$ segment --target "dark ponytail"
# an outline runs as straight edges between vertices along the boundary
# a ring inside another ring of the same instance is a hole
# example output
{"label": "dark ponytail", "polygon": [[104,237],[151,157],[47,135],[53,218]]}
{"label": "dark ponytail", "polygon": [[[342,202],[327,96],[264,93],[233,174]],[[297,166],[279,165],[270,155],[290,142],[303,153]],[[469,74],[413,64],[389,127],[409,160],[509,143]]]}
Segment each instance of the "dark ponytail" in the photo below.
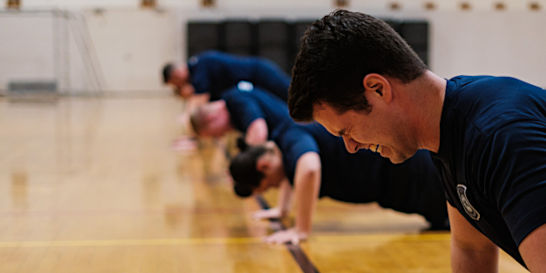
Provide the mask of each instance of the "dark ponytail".
{"label": "dark ponytail", "polygon": [[[236,194],[240,197],[249,197],[256,188],[259,187],[260,183],[264,176],[265,175],[257,170],[257,159],[268,151],[263,145],[257,146],[248,146],[242,139],[238,139],[237,144],[241,152],[230,161],[229,170],[234,182],[233,188]],[[240,147],[240,143],[244,143],[244,145]]]}
{"label": "dark ponytail", "polygon": [[236,142],[237,148],[241,151],[239,152],[243,152],[249,148],[249,146],[246,142],[243,137],[238,137]]}

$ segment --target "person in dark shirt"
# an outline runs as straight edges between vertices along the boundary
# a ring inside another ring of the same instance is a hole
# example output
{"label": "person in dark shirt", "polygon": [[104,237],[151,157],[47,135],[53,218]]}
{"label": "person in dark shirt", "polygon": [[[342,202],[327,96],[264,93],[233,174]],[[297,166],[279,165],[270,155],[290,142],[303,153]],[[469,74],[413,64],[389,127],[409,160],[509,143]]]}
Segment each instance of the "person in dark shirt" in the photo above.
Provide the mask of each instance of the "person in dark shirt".
{"label": "person in dark shirt", "polygon": [[189,98],[196,94],[207,95],[208,99],[212,101],[220,99],[223,92],[235,86],[242,81],[248,82],[260,89],[270,92],[280,98],[281,100],[286,101],[290,79],[288,75],[281,70],[278,66],[271,61],[260,57],[245,57],[233,55],[216,51],[207,51],[200,54],[190,57],[187,64],[177,64],[169,63],[164,66],[162,73],[164,83],[172,86],[177,94],[185,98]]}
{"label": "person in dark shirt", "polygon": [[277,136],[283,127],[290,126],[293,122],[289,115],[287,106],[283,101],[267,92],[260,89],[245,85],[240,85],[230,89],[223,94],[221,99],[198,107],[190,116],[190,122],[194,131],[198,136],[209,137],[219,137],[223,136],[228,132],[234,129],[244,133],[246,141],[251,144],[259,144],[264,142]]}
{"label": "person in dark shirt", "polygon": [[434,156],[446,182],[446,191],[449,203],[460,211],[472,226],[488,236],[490,240],[496,244],[522,264],[525,264],[518,247],[526,236],[546,222],[546,128],[546,91],[513,78],[485,76],[458,76],[447,81],[444,104],[440,126],[440,145],[437,152]]}
{"label": "person in dark shirt", "polygon": [[[282,100],[286,102],[290,78],[274,63],[264,58],[256,57],[245,57],[228,54],[216,51],[206,51],[200,54],[190,57],[187,63],[179,64],[168,63],[164,67],[162,73],[164,83],[173,87],[176,94],[184,98],[184,110],[178,119],[183,126],[185,132],[188,126],[189,114],[199,106],[204,104],[208,101],[216,101],[222,98],[223,93],[238,86],[242,85],[244,89],[250,89],[257,88],[273,94]],[[186,134],[176,140],[172,147],[183,147],[180,149],[185,151],[186,147],[195,147],[193,137]]]}
{"label": "person in dark shirt", "polygon": [[291,116],[297,120],[315,120],[322,124],[331,134],[342,136],[347,150],[354,153],[360,149],[372,149],[396,164],[403,162],[422,148],[433,152],[432,157],[441,174],[448,202],[448,210],[452,234],[452,268],[454,272],[497,272],[499,247],[532,272],[543,272],[546,267],[546,90],[513,78],[486,76],[461,76],[446,80],[430,71],[400,36],[383,21],[362,13],[339,10],[316,21],[306,32],[294,67],[288,102]]}
{"label": "person in dark shirt", "polygon": [[331,135],[319,124],[314,123],[306,125],[295,124],[266,144],[246,148],[230,162],[230,172],[234,181],[234,190],[237,195],[243,197],[261,193],[271,187],[280,187],[279,198],[276,208],[261,211],[256,214],[256,218],[279,218],[288,214],[292,195],[297,203],[295,226],[291,229],[280,231],[270,236],[266,240],[273,243],[298,242],[307,238],[311,231],[312,218],[317,199],[326,196],[335,200],[352,203],[365,203],[376,202],[382,207],[406,213],[417,213],[425,217],[432,230],[448,229],[447,209],[439,174],[434,167],[429,152],[425,151],[418,152],[415,156],[403,164],[396,165],[370,151],[361,151],[353,155],[343,149],[343,141]]}

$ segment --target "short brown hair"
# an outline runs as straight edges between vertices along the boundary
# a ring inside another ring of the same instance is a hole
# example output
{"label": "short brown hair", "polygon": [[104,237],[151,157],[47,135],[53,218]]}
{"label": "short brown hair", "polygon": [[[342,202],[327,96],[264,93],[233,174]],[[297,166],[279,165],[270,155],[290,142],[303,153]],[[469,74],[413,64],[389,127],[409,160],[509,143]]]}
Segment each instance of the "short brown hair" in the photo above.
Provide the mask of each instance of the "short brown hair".
{"label": "short brown hair", "polygon": [[370,73],[376,73],[396,78],[405,83],[412,81],[423,73],[428,68],[403,39],[385,22],[366,14],[344,10],[338,10],[314,22],[306,31],[301,41],[300,48],[292,72],[292,80],[289,90],[288,104],[291,116],[296,120],[303,121],[309,121],[313,119],[313,105],[318,102],[325,102],[331,105],[341,113],[351,109],[356,110],[370,110],[370,106],[364,95],[363,78]]}

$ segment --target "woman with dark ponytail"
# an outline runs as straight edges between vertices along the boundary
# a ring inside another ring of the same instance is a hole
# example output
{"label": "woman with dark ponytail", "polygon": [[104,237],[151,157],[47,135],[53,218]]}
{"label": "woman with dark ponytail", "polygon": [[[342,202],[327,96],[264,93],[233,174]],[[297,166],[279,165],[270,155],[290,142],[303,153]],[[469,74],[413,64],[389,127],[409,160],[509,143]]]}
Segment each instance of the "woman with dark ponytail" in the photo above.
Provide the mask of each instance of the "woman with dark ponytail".
{"label": "woman with dark ponytail", "polygon": [[233,187],[236,194],[240,197],[249,197],[255,189],[259,187],[260,182],[263,178],[264,175],[255,168],[258,158],[269,151],[262,145],[249,148],[242,138],[237,139],[237,145],[242,152],[232,160],[229,167],[229,170],[233,177],[238,177]]}
{"label": "woman with dark ponytail", "polygon": [[249,146],[241,140],[238,144],[242,152],[232,159],[229,169],[234,181],[234,192],[241,197],[247,197],[264,191],[272,187],[279,187],[278,207],[260,211],[255,214],[255,218],[278,218],[288,215],[293,191],[297,208],[295,215],[295,226],[290,229],[277,232],[265,240],[272,243],[298,242],[307,238],[311,231],[312,216],[318,198],[326,196],[339,201],[354,203],[377,202],[380,206],[407,213],[419,213],[430,223],[430,229],[440,230],[449,228],[445,199],[442,191],[440,178],[427,151],[419,152],[404,164],[395,165],[371,151],[361,151],[355,154],[350,154],[344,149],[342,140],[327,133],[323,127],[317,124],[294,125],[286,130],[272,142],[256,146]]}

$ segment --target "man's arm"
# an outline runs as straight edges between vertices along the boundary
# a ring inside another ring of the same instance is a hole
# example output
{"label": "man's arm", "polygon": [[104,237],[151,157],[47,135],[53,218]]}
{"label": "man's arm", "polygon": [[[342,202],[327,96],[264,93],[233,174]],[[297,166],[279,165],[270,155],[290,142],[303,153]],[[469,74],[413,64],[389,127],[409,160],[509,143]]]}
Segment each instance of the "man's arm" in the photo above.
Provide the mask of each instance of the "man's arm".
{"label": "man's arm", "polygon": [[195,94],[185,99],[184,98],[185,104],[184,111],[188,113],[190,113],[199,106],[204,104],[208,102],[210,97],[209,94],[205,93],[206,94]]}
{"label": "man's arm", "polygon": [[296,229],[300,232],[308,234],[311,232],[312,218],[317,201],[320,188],[321,170],[321,163],[319,155],[314,152],[308,152],[301,156],[297,163],[294,182],[295,188],[295,197],[297,201],[296,222]]}
{"label": "man's arm", "polygon": [[281,215],[280,216],[282,217],[287,216],[290,210],[291,203],[292,197],[292,187],[289,182],[287,178],[285,178],[281,183],[279,188],[278,197],[278,207]]}
{"label": "man's arm", "polygon": [[448,203],[447,205],[451,229],[451,265],[453,273],[468,273],[472,272],[481,273],[489,273],[498,272],[498,248],[486,237],[472,226],[459,212],[459,211]]}
{"label": "man's arm", "polygon": [[246,143],[250,145],[257,145],[265,143],[268,137],[268,128],[264,117],[266,116],[261,107],[249,94],[235,90],[230,90],[222,96],[226,103],[227,108],[230,114],[230,117],[233,127],[239,129],[244,134]]}
{"label": "man's arm", "polygon": [[258,118],[251,122],[247,129],[245,133],[245,140],[247,144],[252,145],[257,145],[265,143],[267,140],[268,134],[268,130],[267,125],[265,119],[261,118]]}
{"label": "man's arm", "polygon": [[539,227],[530,233],[521,243],[519,247],[519,250],[529,270],[534,273],[537,272],[546,272],[546,224],[544,224]]}
{"label": "man's arm", "polygon": [[320,187],[321,175],[321,164],[319,155],[315,152],[307,152],[300,157],[297,162],[294,180],[294,189],[295,199],[297,203],[296,214],[295,216],[296,220],[295,227],[290,229],[278,232],[268,237],[266,241],[270,243],[284,243],[289,242],[296,244],[307,238],[311,231],[313,214],[316,206]]}

